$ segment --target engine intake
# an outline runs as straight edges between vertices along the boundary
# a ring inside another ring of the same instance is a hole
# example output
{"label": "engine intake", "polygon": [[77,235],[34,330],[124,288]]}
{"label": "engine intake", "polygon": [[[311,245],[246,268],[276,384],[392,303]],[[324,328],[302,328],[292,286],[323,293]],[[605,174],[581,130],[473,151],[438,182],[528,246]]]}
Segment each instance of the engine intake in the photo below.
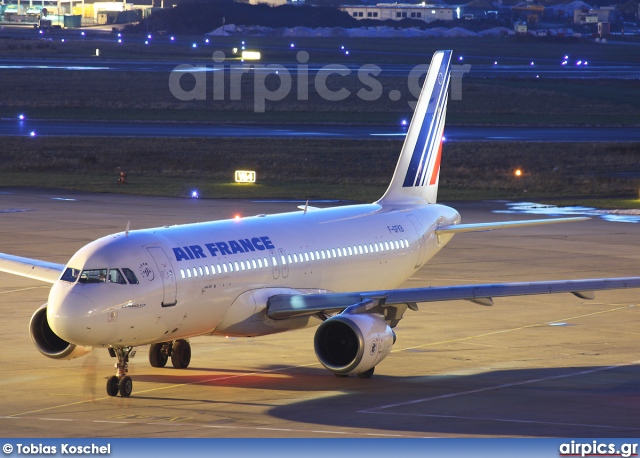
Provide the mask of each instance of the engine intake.
{"label": "engine intake", "polygon": [[77,346],[62,339],[54,333],[49,324],[47,318],[47,304],[43,304],[32,316],[29,327],[30,335],[35,346],[44,355],[53,359],[73,359],[89,353],[92,349],[91,347]]}
{"label": "engine intake", "polygon": [[315,334],[314,345],[316,355],[323,366],[332,372],[339,375],[359,374],[365,372],[374,367],[389,354],[392,346],[395,342],[395,334],[380,316],[369,314],[342,314],[330,318],[321,324]]}

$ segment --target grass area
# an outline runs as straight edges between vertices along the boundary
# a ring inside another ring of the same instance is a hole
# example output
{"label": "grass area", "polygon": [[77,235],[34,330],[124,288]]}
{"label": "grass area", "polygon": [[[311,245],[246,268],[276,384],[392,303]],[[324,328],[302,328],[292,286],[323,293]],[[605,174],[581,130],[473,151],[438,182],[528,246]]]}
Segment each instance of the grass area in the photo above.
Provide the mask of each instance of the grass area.
{"label": "grass area", "polygon": [[[331,198],[362,201],[371,201],[380,197],[391,179],[402,142],[397,140],[376,141],[293,139],[160,139],[42,138],[2,137],[3,160],[0,164],[0,183],[4,186],[44,186],[65,189],[163,196],[188,196],[193,188],[206,198]],[[637,160],[638,143],[554,143],[484,142],[447,144],[443,153],[439,197],[443,200],[514,198],[567,198],[567,203],[586,198],[617,198],[630,201],[631,208],[640,208],[638,199],[639,178],[623,178],[620,173],[636,172],[635,176],[640,177],[640,165]],[[257,185],[238,185],[231,181],[236,169],[257,170]],[[127,171],[129,185],[116,185],[119,170]],[[524,172],[519,179],[513,175],[517,167]]]}
{"label": "grass area", "polygon": [[[168,35],[156,35],[148,46],[144,44],[146,35],[124,35],[122,44],[117,43],[116,34],[105,34],[73,38],[66,36],[65,43],[61,42],[62,33],[52,32],[43,37],[32,31],[21,39],[0,37],[0,55],[24,58],[72,57],[91,58],[99,46],[102,58],[111,59],[192,62],[211,62],[212,51],[220,50],[230,57],[234,47],[239,47],[244,40],[247,48],[261,50],[264,60],[283,62],[296,62],[296,53],[302,49],[310,53],[311,62],[328,63],[383,63],[422,64],[429,60],[434,51],[441,49],[454,49],[456,56],[463,55],[467,64],[491,64],[498,56],[509,64],[528,64],[533,58],[540,63],[559,63],[565,54],[600,65],[610,63],[638,62],[640,51],[637,46],[607,45],[596,44],[590,40],[552,37],[547,38],[521,37],[448,38],[436,37],[425,39],[408,38],[288,37],[210,37],[210,43],[205,45],[203,36],[178,36],[175,42],[171,42]],[[351,52],[345,56],[342,46]],[[200,45],[196,48],[191,47],[194,42]],[[291,48],[292,41],[296,47]]]}
{"label": "grass area", "polygon": [[[86,120],[187,122],[348,123],[395,125],[400,119],[412,116],[409,101],[415,101],[406,76],[374,77],[380,84],[381,95],[368,102],[357,95],[372,89],[353,72],[347,76],[332,74],[327,81],[327,87],[334,92],[344,87],[351,95],[341,101],[329,101],[318,94],[314,73],[309,76],[307,101],[298,96],[296,75],[292,77],[290,93],[280,101],[266,101],[266,113],[255,113],[255,81],[253,73],[241,78],[240,100],[231,100],[229,74],[226,83],[225,101],[213,101],[213,74],[206,72],[205,100],[179,101],[169,90],[169,71],[70,71],[54,69],[1,69],[0,76],[7,84],[0,85],[0,118],[12,118],[25,111],[30,118]],[[172,43],[167,35],[157,35],[149,46],[144,46],[142,36],[125,36],[123,44],[115,43],[116,36],[111,34],[69,38],[62,44],[56,32],[37,39],[35,31],[24,31],[24,39],[0,38],[0,56],[42,59],[45,64],[47,58],[94,59],[96,47],[101,49],[100,61],[108,65],[111,60],[130,62],[159,61],[213,66],[212,51],[221,50],[231,57],[231,49],[245,39],[247,48],[261,49],[264,62],[297,62],[296,55],[301,49],[310,52],[309,66],[332,64],[426,64],[436,49],[455,49],[454,60],[463,55],[465,65],[491,64],[497,57],[503,65],[526,65],[533,59],[537,64],[558,66],[565,53],[594,65],[640,61],[640,46],[600,45],[587,40],[518,38],[514,37],[408,39],[404,38],[359,38],[213,37],[211,44],[205,45],[203,37],[179,37]],[[463,77],[462,100],[449,100],[448,125],[534,125],[640,126],[640,80],[521,79],[511,78],[481,79],[468,76]],[[187,91],[196,83],[192,75],[184,75],[180,81]],[[265,80],[269,90],[279,86],[279,77],[272,75]],[[397,90],[401,97],[393,102],[388,95]],[[342,45],[351,52],[347,57],[341,49]],[[238,60],[230,60],[226,65],[238,65]],[[197,48],[190,47],[193,41],[202,44]]]}
{"label": "grass area", "polygon": [[[29,118],[85,120],[236,123],[246,122],[265,123],[343,123],[395,125],[403,118],[410,118],[412,111],[409,102],[416,99],[410,92],[406,77],[379,77],[381,96],[371,101],[363,100],[357,93],[371,90],[354,74],[347,76],[332,75],[326,85],[332,90],[346,89],[351,95],[342,101],[328,101],[319,95],[312,76],[308,85],[308,100],[299,100],[296,77],[292,78],[290,94],[280,101],[266,101],[266,113],[257,113],[254,109],[254,75],[243,76],[239,100],[230,100],[227,81],[226,101],[213,101],[213,75],[206,75],[206,100],[180,101],[170,91],[168,74],[160,72],[132,72],[68,71],[43,69],[39,70],[0,70],[3,80],[12,84],[0,85],[0,118],[14,118],[20,113],[26,113]],[[449,125],[547,125],[640,126],[640,80],[591,80],[481,79],[464,77],[462,85],[462,100],[449,100],[447,121]],[[393,90],[402,95],[398,101],[390,101],[388,95]],[[267,86],[280,84],[274,75],[267,80]],[[183,76],[185,88],[194,82]]]}

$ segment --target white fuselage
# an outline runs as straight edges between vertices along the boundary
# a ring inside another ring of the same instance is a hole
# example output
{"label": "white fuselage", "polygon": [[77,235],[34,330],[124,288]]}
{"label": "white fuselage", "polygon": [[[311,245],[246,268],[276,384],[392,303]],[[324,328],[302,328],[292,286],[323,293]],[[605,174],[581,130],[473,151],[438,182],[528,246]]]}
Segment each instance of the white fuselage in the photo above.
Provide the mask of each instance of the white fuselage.
{"label": "white fuselage", "polygon": [[276,323],[265,316],[266,296],[260,291],[314,290],[337,292],[396,288],[447,243],[451,236],[437,237],[434,232],[437,227],[458,223],[461,216],[454,210],[443,205],[401,206],[391,208],[377,204],[367,204],[192,224],[119,233],[96,240],[79,250],[70,260],[67,267],[83,271],[91,269],[132,269],[139,284],[87,283],[57,280],[49,296],[47,315],[52,329],[58,336],[74,344],[90,346],[134,346],[209,334],[238,335],[260,335],[319,324],[319,320],[308,317]]}

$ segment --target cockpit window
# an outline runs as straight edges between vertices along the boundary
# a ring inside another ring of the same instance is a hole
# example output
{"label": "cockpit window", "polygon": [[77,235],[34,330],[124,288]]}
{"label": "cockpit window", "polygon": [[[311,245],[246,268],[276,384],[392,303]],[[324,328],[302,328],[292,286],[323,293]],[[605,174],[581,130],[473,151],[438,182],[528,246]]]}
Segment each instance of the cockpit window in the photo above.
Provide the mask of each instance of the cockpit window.
{"label": "cockpit window", "polygon": [[61,278],[61,280],[69,282],[74,283],[76,282],[80,273],[80,270],[72,268],[67,268],[63,274]]}
{"label": "cockpit window", "polygon": [[139,284],[138,280],[133,271],[127,268],[122,268],[122,271],[124,275],[127,279],[130,284]]}
{"label": "cockpit window", "polygon": [[111,283],[123,284],[127,284],[124,277],[123,276],[118,269],[111,269],[109,270],[108,281]]}
{"label": "cockpit window", "polygon": [[80,276],[79,281],[81,283],[102,283],[106,282],[107,274],[107,269],[93,269],[91,270],[83,270]]}

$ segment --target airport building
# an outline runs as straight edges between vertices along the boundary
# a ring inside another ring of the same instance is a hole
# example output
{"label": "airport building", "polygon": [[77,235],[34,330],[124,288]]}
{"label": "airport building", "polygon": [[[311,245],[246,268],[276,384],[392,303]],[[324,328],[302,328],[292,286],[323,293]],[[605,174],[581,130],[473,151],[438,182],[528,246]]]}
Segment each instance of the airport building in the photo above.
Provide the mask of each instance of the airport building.
{"label": "airport building", "polygon": [[586,24],[609,23],[616,22],[616,6],[610,6],[608,7],[602,7],[599,9],[578,9],[574,10],[574,24]]}
{"label": "airport building", "polygon": [[460,18],[460,9],[451,7],[446,5],[438,5],[428,4],[424,3],[419,4],[383,3],[375,5],[343,5],[339,9],[346,12],[356,19],[391,20],[414,19],[426,22],[433,22],[437,20],[449,21]]}
{"label": "airport building", "polygon": [[138,5],[124,1],[110,2],[102,2],[87,0],[17,0],[16,3],[7,4],[3,9],[1,19],[7,22],[13,22],[40,25],[43,21],[47,26],[72,27],[135,22],[139,21],[151,13],[152,9],[151,5]]}

